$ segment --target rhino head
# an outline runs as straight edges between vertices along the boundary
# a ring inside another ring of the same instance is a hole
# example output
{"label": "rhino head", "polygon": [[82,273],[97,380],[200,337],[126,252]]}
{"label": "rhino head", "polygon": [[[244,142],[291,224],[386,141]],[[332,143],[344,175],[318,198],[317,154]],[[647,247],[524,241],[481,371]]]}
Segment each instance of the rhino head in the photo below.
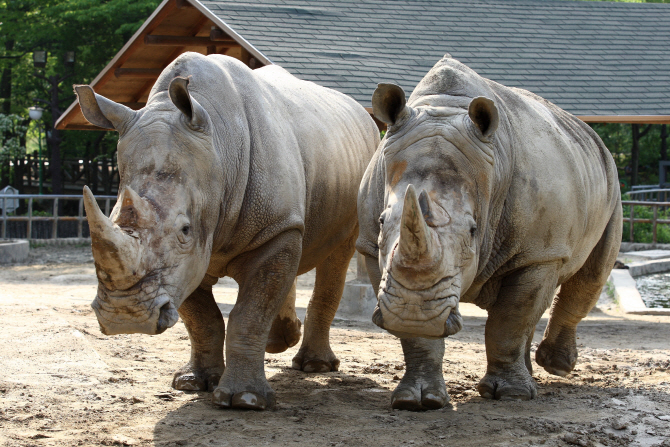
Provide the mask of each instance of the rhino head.
{"label": "rhino head", "polygon": [[372,319],[379,326],[400,337],[443,337],[454,334],[462,328],[462,320],[458,308],[460,298],[468,290],[476,275],[486,216],[486,202],[491,190],[491,180],[494,176],[493,155],[493,136],[498,124],[497,109],[491,100],[481,97],[471,100],[460,97],[435,96],[413,101],[413,107],[407,106],[404,91],[394,84],[380,84],[373,96],[373,110],[376,117],[389,126],[381,145],[386,174],[385,183],[384,210],[379,218],[380,228],[378,243],[381,280],[378,292],[378,304]]}
{"label": "rhino head", "polygon": [[177,309],[190,293],[197,288],[206,273],[220,204],[220,162],[213,148],[212,124],[207,112],[188,92],[189,79],[177,77],[170,83],[168,91],[156,93],[144,109],[135,111],[94,93],[90,86],[78,85],[75,89],[83,114],[91,124],[119,131],[118,162],[120,177],[119,196],[109,218],[102,213],[88,187],[84,187],[84,202],[89,223],[98,284],[97,295],[92,305],[104,334],[136,333],[157,334],[174,325],[178,319]]}

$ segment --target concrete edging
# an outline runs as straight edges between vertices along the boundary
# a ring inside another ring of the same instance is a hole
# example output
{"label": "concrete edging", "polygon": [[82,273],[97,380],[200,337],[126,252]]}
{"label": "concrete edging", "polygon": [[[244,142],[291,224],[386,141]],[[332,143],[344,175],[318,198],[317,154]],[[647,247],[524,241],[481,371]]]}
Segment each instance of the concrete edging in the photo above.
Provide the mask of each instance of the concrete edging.
{"label": "concrete edging", "polygon": [[[631,264],[630,269],[613,269],[607,281],[611,281],[614,288],[614,295],[623,311],[630,314],[647,315],[665,315],[670,316],[670,309],[662,308],[647,308],[641,297],[632,274],[635,270]],[[648,270],[649,273],[655,273],[670,270],[670,261],[665,260],[653,261],[649,263],[638,263],[641,264],[655,264],[654,268],[659,267],[663,263],[667,264],[668,268],[661,270]],[[639,273],[638,275],[648,273]]]}
{"label": "concrete edging", "polygon": [[6,240],[0,241],[0,264],[6,264],[23,261],[28,257],[30,245],[28,240]]}

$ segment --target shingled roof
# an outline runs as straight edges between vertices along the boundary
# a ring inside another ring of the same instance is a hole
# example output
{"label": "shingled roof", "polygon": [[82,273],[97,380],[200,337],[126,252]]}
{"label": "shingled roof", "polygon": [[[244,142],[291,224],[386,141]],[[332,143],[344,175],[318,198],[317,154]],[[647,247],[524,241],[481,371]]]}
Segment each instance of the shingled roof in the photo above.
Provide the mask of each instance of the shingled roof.
{"label": "shingled roof", "polygon": [[225,31],[262,64],[275,63],[297,76],[351,95],[365,107],[370,107],[370,98],[378,82],[396,82],[409,94],[429,69],[447,52],[483,76],[506,85],[528,89],[589,122],[670,123],[670,4],[653,4],[552,0],[323,0],[189,0],[192,5]]}
{"label": "shingled roof", "polygon": [[226,0],[203,0],[203,4],[277,64],[281,65],[297,76],[341,91],[352,96],[367,108],[377,81],[395,81],[409,93],[432,66],[447,52],[483,76],[509,86],[524,88],[546,98],[576,115],[597,116],[620,115],[670,115],[670,5],[603,2],[516,0],[329,0],[256,0],[249,2]]}

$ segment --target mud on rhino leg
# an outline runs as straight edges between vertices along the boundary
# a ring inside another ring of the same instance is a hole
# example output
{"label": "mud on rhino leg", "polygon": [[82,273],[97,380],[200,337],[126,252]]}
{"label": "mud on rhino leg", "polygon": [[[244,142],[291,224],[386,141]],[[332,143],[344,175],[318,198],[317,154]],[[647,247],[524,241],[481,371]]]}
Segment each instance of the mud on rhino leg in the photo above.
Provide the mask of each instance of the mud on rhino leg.
{"label": "mud on rhino leg", "polygon": [[477,389],[482,397],[507,400],[528,400],[537,396],[537,388],[528,368],[529,350],[535,327],[542,314],[548,307],[555,292],[558,267],[552,263],[527,268],[503,280],[496,302],[488,311],[485,333],[485,341],[487,357],[487,372],[478,384]]}
{"label": "mud on rhino leg", "polygon": [[301,333],[301,320],[297,317],[295,309],[296,289],[297,278],[293,284],[279,312],[272,325],[265,350],[268,353],[280,353],[295,345],[300,341]]}
{"label": "mud on rhino leg", "polygon": [[201,391],[213,390],[217,385],[224,370],[223,348],[225,333],[225,323],[212,294],[212,285],[217,282],[215,278],[206,277],[202,284],[185,300],[178,310],[188,332],[191,345],[191,358],[187,364],[175,372],[172,385],[176,390]]}
{"label": "mud on rhino leg", "polygon": [[302,244],[302,236],[296,229],[281,234],[262,246],[237,258],[229,264],[228,271],[240,286],[237,302],[229,316],[226,338],[226,368],[212,396],[213,403],[222,407],[261,410],[274,407],[275,393],[265,377],[264,366],[265,349],[271,326],[290,290],[297,274]]}
{"label": "mud on rhino leg", "polygon": [[401,381],[392,394],[391,404],[393,409],[397,409],[415,411],[437,409],[441,408],[449,402],[449,398],[442,372],[442,365],[444,353],[444,339],[404,338],[401,340],[406,366],[406,371]]}
{"label": "mud on rhino leg", "polygon": [[561,285],[561,290],[552,303],[551,315],[541,343],[536,352],[536,362],[549,373],[561,376],[567,375],[574,367],[577,361],[576,330],[577,325],[589,312],[597,302],[604,285],[617,257],[621,238],[620,207],[615,212],[615,216],[609,222],[605,232],[585,263],[578,272]]}
{"label": "mud on rhino leg", "polygon": [[330,347],[329,338],[330,326],[337,311],[344,287],[348,266],[355,249],[356,233],[333,251],[331,255],[316,267],[316,276],[314,290],[308,306],[305,318],[305,330],[301,347],[292,361],[292,367],[307,372],[322,372],[337,371],[340,363]]}

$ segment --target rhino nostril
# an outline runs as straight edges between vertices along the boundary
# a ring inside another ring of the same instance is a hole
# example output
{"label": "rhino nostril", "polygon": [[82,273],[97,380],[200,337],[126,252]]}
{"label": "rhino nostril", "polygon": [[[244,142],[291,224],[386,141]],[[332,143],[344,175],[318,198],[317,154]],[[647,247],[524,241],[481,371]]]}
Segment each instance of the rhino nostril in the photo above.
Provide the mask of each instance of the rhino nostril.
{"label": "rhino nostril", "polygon": [[171,315],[171,304],[169,301],[162,306],[161,307],[159,313],[159,317],[156,330],[156,334],[160,334],[166,330],[170,325]]}

